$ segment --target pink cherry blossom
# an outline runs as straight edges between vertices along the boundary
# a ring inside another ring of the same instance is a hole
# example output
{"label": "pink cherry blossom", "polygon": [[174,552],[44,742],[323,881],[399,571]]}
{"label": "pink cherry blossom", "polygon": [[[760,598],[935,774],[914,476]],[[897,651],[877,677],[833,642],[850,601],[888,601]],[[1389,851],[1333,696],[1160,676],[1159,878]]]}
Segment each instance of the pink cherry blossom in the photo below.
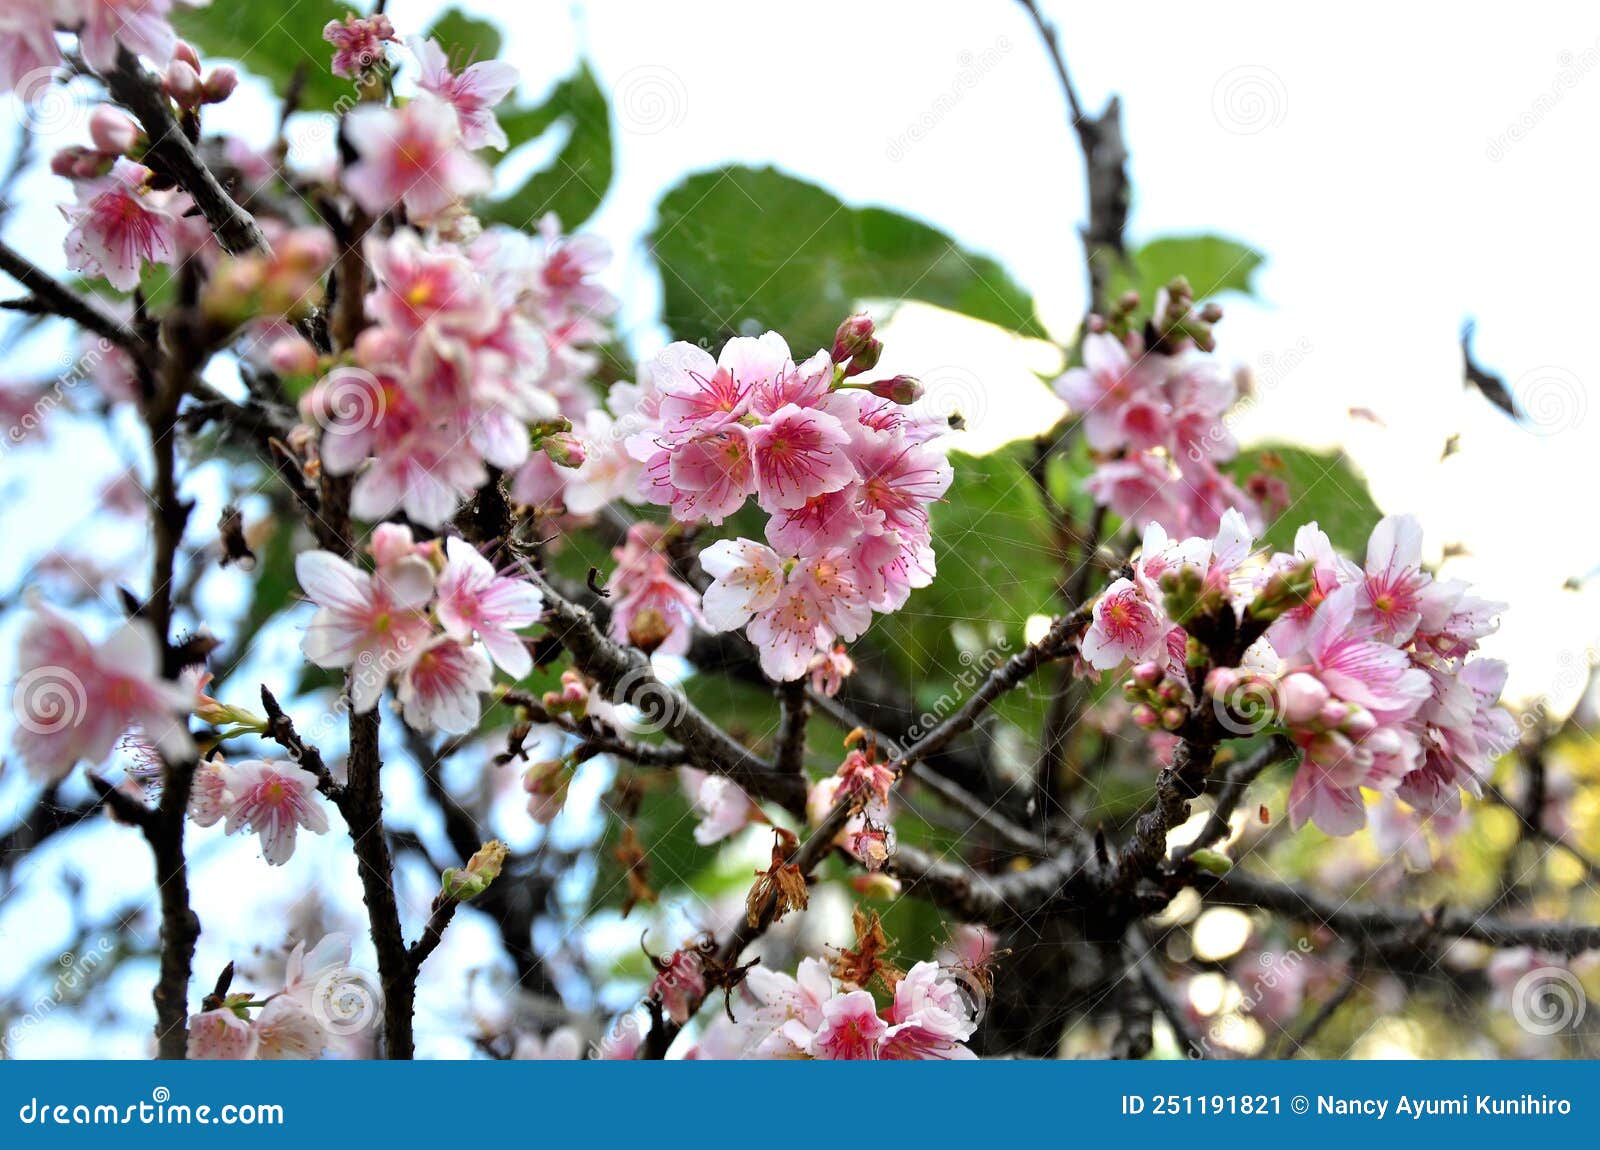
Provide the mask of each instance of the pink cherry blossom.
{"label": "pink cherry blossom", "polygon": [[1084,367],[1071,369],[1056,382],[1056,391],[1083,420],[1084,434],[1090,446],[1099,451],[1110,451],[1127,446],[1142,449],[1163,441],[1169,407],[1159,390],[1167,367],[1161,356],[1151,355],[1135,360],[1119,340],[1105,332],[1087,335],[1083,342]]}
{"label": "pink cherry blossom", "polygon": [[34,0],[0,0],[0,89],[13,90],[26,76],[60,62],[60,54],[54,35],[55,17],[50,4]]}
{"label": "pink cherry blossom", "polygon": [[65,241],[68,266],[89,275],[102,275],[116,289],[129,292],[137,285],[144,262],[173,265],[177,259],[174,193],[149,190],[152,170],[124,157],[119,157],[106,177],[76,182],[77,204],[60,209],[70,225]]}
{"label": "pink cherry blossom", "polygon": [[773,606],[756,613],[747,625],[746,634],[759,652],[762,669],[769,677],[781,681],[797,679],[805,675],[816,652],[827,650],[836,639],[854,640],[868,627],[871,614],[851,560],[840,550],[796,561],[790,568]]}
{"label": "pink cherry blossom", "polygon": [[836,644],[830,651],[820,652],[814,656],[809,668],[810,684],[812,689],[830,698],[836,696],[846,678],[854,673],[855,665],[842,644]]}
{"label": "pink cherry blossom", "polygon": [[658,651],[670,655],[686,654],[694,624],[703,624],[698,594],[674,574],[663,550],[664,531],[655,524],[640,522],[630,527],[624,547],[613,550],[617,565],[606,585],[612,597],[611,634],[617,639],[650,652]]}
{"label": "pink cherry blossom", "polygon": [[79,761],[97,766],[109,756],[120,736],[134,726],[168,758],[178,759],[194,751],[185,717],[197,702],[192,689],[162,678],[160,647],[147,621],[136,619],[123,622],[100,644],[93,644],[71,620],[39,602],[21,632],[12,702],[16,721],[12,746],[32,775],[47,781],[63,779]]}
{"label": "pink cherry blossom", "polygon": [[480,639],[493,661],[514,678],[522,678],[532,669],[532,658],[518,632],[538,621],[543,609],[543,596],[532,584],[524,580],[497,575],[489,562],[471,544],[455,536],[446,541],[447,564],[438,581],[436,614],[446,633],[459,640]]}
{"label": "pink cherry blossom", "polygon": [[707,991],[702,963],[698,951],[689,946],[674,952],[667,960],[659,960],[657,974],[650,987],[649,995],[660,1003],[665,1014],[676,1023],[685,1024]]}
{"label": "pink cherry blossom", "polygon": [[[79,48],[89,67],[103,73],[116,65],[119,43],[134,54],[148,57],[152,63],[164,68],[172,58],[179,41],[170,23],[170,14],[176,0],[67,0],[60,5],[60,22],[70,25],[79,22]],[[188,0],[193,6],[205,0]]]}
{"label": "pink cherry blossom", "polygon": [[491,109],[502,101],[516,86],[518,79],[517,69],[503,62],[492,60],[473,63],[457,75],[451,72],[444,51],[435,40],[413,37],[408,44],[421,65],[420,87],[451,106],[458,115],[463,143],[469,148],[491,147],[502,150],[508,146],[508,139]]}
{"label": "pink cherry blossom", "polygon": [[859,439],[853,445],[852,458],[860,479],[861,502],[864,509],[882,513],[886,528],[921,534],[928,524],[928,505],[943,497],[953,480],[953,470],[947,459],[933,448],[913,443],[896,436],[872,436]]}
{"label": "pink cherry blossom", "polygon": [[438,729],[450,734],[465,734],[477,725],[481,711],[480,696],[493,687],[493,672],[489,657],[479,644],[456,640],[445,634],[426,643],[399,674],[397,692],[405,722],[414,729],[425,732]]}
{"label": "pink cherry blossom", "polygon": [[345,134],[360,158],[344,174],[345,187],[360,206],[371,214],[378,215],[401,203],[415,222],[431,219],[462,200],[488,191],[492,183],[486,166],[463,147],[456,115],[451,107],[424,94],[397,110],[364,104],[348,114],[344,121]]}
{"label": "pink cherry blossom", "polygon": [[674,518],[687,522],[701,519],[717,525],[740,508],[748,496],[757,490],[757,476],[751,432],[736,424],[730,424],[659,451],[648,460],[640,481],[642,494],[670,505]]}
{"label": "pink cherry blossom", "polygon": [[262,760],[246,760],[229,766],[225,772],[226,787],[223,800],[226,807],[225,833],[232,834],[246,827],[259,836],[264,856],[270,865],[283,865],[293,855],[297,829],[302,828],[316,834],[324,834],[328,828],[327,816],[316,796],[317,780],[311,773],[292,763],[281,763]]}
{"label": "pink cherry blossom", "polygon": [[837,419],[821,411],[786,404],[750,431],[749,436],[755,471],[758,501],[770,512],[802,507],[808,499],[842,489],[858,477],[845,447],[851,439]]}
{"label": "pink cherry blossom", "polygon": [[1401,642],[1409,641],[1426,615],[1434,626],[1444,624],[1459,593],[1452,596],[1447,586],[1436,584],[1421,568],[1422,528],[1412,516],[1388,516],[1375,528],[1369,541],[1360,607],[1374,621],[1380,634]]}
{"label": "pink cherry blossom", "polygon": [[923,961],[913,966],[896,986],[891,1014],[894,1023],[885,1031],[878,1055],[879,1059],[971,1059],[976,1057],[963,1043],[977,1030],[971,1008],[960,985],[936,963]]}
{"label": "pink cherry blossom", "polygon": [[415,588],[394,588],[329,552],[316,550],[296,556],[296,574],[303,591],[319,608],[309,624],[301,647],[308,659],[318,666],[350,669],[349,683],[356,712],[365,713],[375,706],[389,677],[404,668],[419,654],[432,629],[419,609],[425,604],[414,598]]}
{"label": "pink cherry blossom", "polygon": [[744,539],[718,541],[705,548],[699,555],[700,566],[714,579],[703,595],[703,609],[708,626],[718,631],[733,630],[745,625],[753,615],[770,609],[777,604],[785,579],[782,561],[773,550],[759,543]]}
{"label": "pink cherry blossom", "polygon": [[220,757],[212,756],[200,762],[195,771],[187,813],[190,819],[198,826],[209,827],[221,821],[226,816],[228,807],[227,792],[229,767]]}
{"label": "pink cherry blossom", "polygon": [[319,1058],[327,1048],[328,1032],[304,1004],[284,993],[272,997],[252,1022],[257,1038],[256,1058],[264,1060],[306,1060]]}
{"label": "pink cherry blossom", "polygon": [[1085,661],[1097,670],[1106,670],[1130,661],[1136,662],[1149,657],[1163,645],[1170,624],[1158,608],[1152,605],[1133,582],[1125,578],[1119,578],[1111,584],[1094,604],[1092,621],[1081,643],[1081,654]]}
{"label": "pink cherry blossom", "polygon": [[872,995],[866,991],[856,990],[829,999],[823,1006],[822,1023],[809,1043],[809,1051],[815,1058],[834,1060],[876,1060],[879,1056],[879,1047],[889,1029],[888,1025],[879,1015]]}
{"label": "pink cherry blossom", "polygon": [[331,68],[334,75],[348,79],[359,79],[365,72],[382,64],[385,60],[385,43],[398,41],[393,25],[387,16],[380,14],[369,17],[359,17],[352,14],[342,21],[330,20],[323,28],[322,39],[335,47]]}
{"label": "pink cherry blossom", "polygon": [[709,774],[694,768],[684,767],[679,769],[680,780],[699,820],[694,831],[694,839],[702,845],[712,845],[736,833],[752,822],[765,820],[758,807],[737,783],[724,776]]}
{"label": "pink cherry blossom", "polygon": [[210,1010],[191,1015],[188,1022],[187,1056],[192,1059],[217,1060],[250,1060],[256,1058],[259,1037],[249,1021],[241,1017],[232,1007],[224,1005]]}

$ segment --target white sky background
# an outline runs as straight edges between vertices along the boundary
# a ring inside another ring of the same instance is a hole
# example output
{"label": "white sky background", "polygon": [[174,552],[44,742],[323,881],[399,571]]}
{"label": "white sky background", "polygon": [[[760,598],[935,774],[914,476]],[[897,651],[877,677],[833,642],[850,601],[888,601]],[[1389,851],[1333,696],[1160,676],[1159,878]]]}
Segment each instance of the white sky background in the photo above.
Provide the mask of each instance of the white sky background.
{"label": "white sky background", "polygon": [[[1593,346],[1600,248],[1594,205],[1600,98],[1600,9],[1577,3],[1516,9],[1456,4],[1445,19],[1422,6],[1346,4],[1332,22],[1285,4],[1090,6],[1047,3],[1087,107],[1121,93],[1134,191],[1131,239],[1210,231],[1244,240],[1267,254],[1258,301],[1229,300],[1220,351],[1274,382],[1236,429],[1243,438],[1344,446],[1366,472],[1382,507],[1421,515],[1434,559],[1446,542],[1470,549],[1444,569],[1513,604],[1488,650],[1513,662],[1510,695],[1570,705],[1600,630],[1600,600],[1560,590],[1564,580],[1600,567],[1591,501],[1600,419],[1587,388],[1600,378],[1600,350]],[[609,282],[624,296],[623,324],[641,354],[659,346],[658,286],[643,244],[659,195],[687,173],[731,162],[770,163],[825,186],[852,204],[879,204],[920,216],[1001,263],[1032,293],[1055,337],[1067,341],[1084,306],[1082,251],[1075,232],[1085,213],[1083,167],[1052,70],[1023,10],[1010,0],[954,3],[636,4],[605,0],[581,6],[466,3],[500,20],[531,99],[586,54],[613,99],[617,175],[592,228],[609,237],[619,256]],[[975,447],[1043,430],[1059,410],[1028,370],[1049,368],[1050,352],[939,313],[907,308],[891,326],[885,366],[963,389]],[[2,522],[34,553],[85,514],[97,483],[123,465],[106,456],[52,480],[33,513],[9,508]],[[1529,393],[1546,433],[1523,431],[1462,386],[1456,334],[1467,315],[1479,319],[1478,358]],[[7,237],[46,266],[59,268],[65,183],[41,172],[26,182]],[[248,869],[260,893],[290,901],[329,856],[308,850],[281,873]],[[247,87],[209,122],[264,140],[271,126],[258,90]],[[425,27],[445,4],[398,0],[389,9],[402,34]],[[86,437],[71,431],[24,469],[46,465]],[[204,910],[220,926],[231,900],[220,893]],[[957,79],[981,59],[995,60],[973,85]],[[1460,453],[1439,464],[1445,437],[1460,432]],[[1385,426],[1348,418],[1350,407],[1372,408]],[[1297,347],[1308,351],[1291,371],[1274,370]],[[1515,123],[1522,138],[1494,144]]]}

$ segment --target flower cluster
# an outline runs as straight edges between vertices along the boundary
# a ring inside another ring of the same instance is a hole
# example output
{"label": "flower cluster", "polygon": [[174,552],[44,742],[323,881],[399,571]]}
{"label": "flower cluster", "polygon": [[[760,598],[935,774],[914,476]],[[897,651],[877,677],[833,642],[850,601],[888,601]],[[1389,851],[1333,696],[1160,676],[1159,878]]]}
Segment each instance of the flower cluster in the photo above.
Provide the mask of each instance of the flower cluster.
{"label": "flower cluster", "polygon": [[100,73],[115,67],[120,46],[164,69],[174,61],[181,44],[170,23],[170,14],[177,5],[200,6],[205,0],[19,0],[0,6],[0,88],[13,89],[32,73],[64,62],[55,34],[56,29],[76,31],[78,52],[89,67]]}
{"label": "flower cluster", "polygon": [[373,998],[377,990],[350,968],[351,940],[344,934],[329,934],[308,952],[303,941],[297,944],[287,959],[284,988],[260,1001],[245,992],[209,998],[205,1009],[189,1017],[188,1058],[217,1060],[315,1059],[333,1045],[359,1031],[376,1017]]}
{"label": "flower cluster", "polygon": [[1138,331],[1121,338],[1103,329],[1084,337],[1082,366],[1069,370],[1056,383],[1057,392],[1081,421],[1084,439],[1096,455],[1096,465],[1086,487],[1096,502],[1139,527],[1158,521],[1184,536],[1214,533],[1225,510],[1236,507],[1256,530],[1263,524],[1256,500],[1219,469],[1237,454],[1237,445],[1224,417],[1240,396],[1236,378],[1187,341],[1176,349],[1162,345],[1150,348]]}
{"label": "flower cluster", "polygon": [[379,519],[399,509],[416,522],[437,528],[488,478],[487,466],[516,470],[529,461],[531,442],[564,425],[560,413],[594,363],[579,353],[601,334],[597,316],[609,308],[612,299],[587,278],[596,261],[586,254],[576,272],[552,220],[536,239],[505,228],[492,228],[465,245],[427,238],[409,229],[367,240],[367,257],[377,285],[366,303],[374,324],[357,339],[350,362],[337,365],[302,400],[302,414],[323,426],[322,463],[334,474],[360,473],[352,497],[353,511],[364,518]]}
{"label": "flower cluster", "polygon": [[692,344],[673,343],[654,359],[638,384],[612,388],[609,412],[597,413],[584,430],[585,460],[574,476],[568,507],[629,494],[668,508],[674,522],[719,525],[753,498],[767,518],[764,543],[745,538],[718,541],[700,552],[701,565],[714,581],[703,597],[704,622],[715,631],[745,628],[769,677],[785,681],[806,676],[819,654],[827,660],[837,640],[853,640],[868,627],[873,611],[892,612],[935,574],[928,506],[943,495],[953,478],[948,460],[927,443],[945,424],[911,416],[902,408],[919,394],[914,381],[899,379],[869,384],[851,382],[850,346],[819,352],[797,365],[782,337],[770,332],[758,338],[731,338],[716,359]]}
{"label": "flower cluster", "polygon": [[1187,681],[1190,636],[1178,621],[1220,611],[1270,622],[1238,666],[1213,668],[1204,686],[1222,728],[1243,735],[1274,725],[1289,736],[1302,754],[1288,804],[1295,828],[1310,820],[1329,834],[1350,834],[1367,823],[1362,789],[1399,796],[1421,817],[1454,815],[1463,791],[1477,796],[1495,757],[1515,742],[1514,721],[1498,704],[1507,669],[1497,660],[1473,657],[1480,639],[1494,632],[1502,605],[1474,596],[1463,582],[1436,580],[1422,568],[1421,527],[1410,516],[1391,516],[1376,525],[1362,566],[1341,557],[1315,523],[1298,530],[1294,552],[1274,554],[1253,571],[1246,568],[1252,541],[1242,515],[1230,508],[1215,539],[1170,540],[1158,523],[1147,528],[1132,578],[1118,579],[1098,599],[1080,652],[1088,665],[1100,671],[1130,660],[1136,664],[1127,690],[1141,700],[1134,717],[1144,725],[1175,730],[1186,724],[1193,701]]}
{"label": "flower cluster", "polygon": [[976,1057],[965,1044],[978,1026],[973,994],[958,972],[931,961],[919,962],[895,983],[891,1003],[880,1011],[872,992],[834,980],[827,963],[814,957],[801,960],[794,976],[756,966],[749,971],[741,985],[742,1001],[732,1023],[725,1016],[712,1023],[693,1052],[700,1058],[805,1058],[847,1060],[950,1060]]}
{"label": "flower cluster", "polygon": [[206,828],[222,821],[227,835],[246,830],[258,834],[265,859],[271,865],[284,865],[294,852],[297,830],[303,828],[315,834],[324,834],[329,826],[326,813],[314,797],[318,785],[315,776],[293,763],[251,760],[230,764],[216,755],[198,765],[188,808],[189,817],[198,825]]}
{"label": "flower cluster", "polygon": [[349,669],[349,692],[357,713],[371,710],[392,678],[405,721],[415,730],[460,734],[474,729],[480,717],[480,695],[492,687],[493,664],[518,679],[529,672],[533,660],[517,632],[538,621],[544,602],[536,587],[522,579],[499,574],[472,545],[457,537],[417,544],[406,526],[382,523],[375,531],[370,549],[376,568],[370,573],[327,551],[308,551],[296,557],[296,570],[302,590],[318,606],[303,640],[304,655],[317,666]]}

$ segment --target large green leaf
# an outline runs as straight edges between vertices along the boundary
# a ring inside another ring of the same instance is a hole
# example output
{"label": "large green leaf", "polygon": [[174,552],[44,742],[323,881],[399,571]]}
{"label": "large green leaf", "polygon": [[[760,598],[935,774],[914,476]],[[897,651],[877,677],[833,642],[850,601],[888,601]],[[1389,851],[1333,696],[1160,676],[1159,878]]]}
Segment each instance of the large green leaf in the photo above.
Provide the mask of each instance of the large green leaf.
{"label": "large green leaf", "polygon": [[524,229],[533,227],[545,213],[554,211],[569,232],[585,222],[601,204],[614,174],[609,103],[587,63],[582,63],[574,74],[558,84],[545,101],[537,105],[524,105],[501,111],[499,118],[513,150],[558,126],[565,126],[568,136],[550,166],[530,176],[514,193],[485,205],[480,214],[484,219]]}
{"label": "large green leaf", "polygon": [[959,701],[988,670],[1021,647],[1027,617],[1058,609],[1055,593],[1060,570],[1047,513],[1023,462],[1032,444],[1016,444],[981,457],[951,453],[955,479],[944,501],[934,506],[932,516],[938,573],[931,586],[915,592],[900,612],[878,618],[857,646],[871,649],[915,691],[918,703],[938,713],[944,696]]}
{"label": "large green leaf", "polygon": [[733,166],[692,175],[664,195],[651,244],[664,281],[663,319],[676,337],[713,345],[734,334],[757,334],[768,327],[783,333],[799,354],[830,345],[837,323],[863,299],[915,299],[939,305],[1031,337],[1044,338],[1031,298],[996,261],[964,250],[951,237],[922,222],[883,208],[850,208],[823,188],[773,169]]}
{"label": "large green leaf", "polygon": [[200,8],[178,7],[173,13],[173,23],[179,34],[199,47],[202,57],[222,57],[235,60],[250,72],[270,82],[280,95],[286,92],[295,73],[302,73],[301,108],[326,110],[342,100],[355,101],[356,93],[350,82],[331,74],[332,46],[322,39],[322,29],[329,20],[342,20],[350,10],[349,5],[328,0],[299,0],[289,15],[280,6],[267,3],[216,3]]}
{"label": "large green leaf", "polygon": [[1112,279],[1113,295],[1131,289],[1139,291],[1146,303],[1153,300],[1157,291],[1180,275],[1187,279],[1197,299],[1209,299],[1225,293],[1254,294],[1253,276],[1264,260],[1261,253],[1238,241],[1215,235],[1161,237],[1129,252],[1129,266],[1118,270]]}
{"label": "large green leaf", "polygon": [[1290,551],[1298,526],[1315,520],[1339,550],[1358,557],[1364,555],[1368,536],[1383,514],[1372,499],[1365,480],[1342,452],[1322,452],[1282,445],[1267,445],[1241,453],[1232,470],[1241,478],[1262,469],[1283,479],[1288,484],[1290,503],[1269,526],[1262,542],[1280,550]]}

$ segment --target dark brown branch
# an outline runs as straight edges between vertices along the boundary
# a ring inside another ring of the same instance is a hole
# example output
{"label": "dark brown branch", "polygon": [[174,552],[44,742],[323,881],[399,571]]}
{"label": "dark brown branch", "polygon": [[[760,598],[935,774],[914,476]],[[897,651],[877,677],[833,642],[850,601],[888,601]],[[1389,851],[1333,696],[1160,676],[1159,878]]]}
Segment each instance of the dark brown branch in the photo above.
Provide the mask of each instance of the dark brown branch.
{"label": "dark brown branch", "polygon": [[780,705],[780,729],[775,758],[776,767],[781,773],[800,774],[804,769],[806,745],[806,729],[812,710],[804,678],[780,684],[777,689]]}
{"label": "dark brown branch", "polygon": [[304,742],[292,722],[267,686],[263,684],[259,690],[268,724],[265,734],[289,753],[291,760],[314,775],[318,781],[318,790],[337,805],[343,799],[343,788],[335,782],[318,748]]}
{"label": "dark brown branch", "polygon": [[148,350],[135,332],[88,300],[73,292],[4,243],[0,243],[0,268],[32,293],[33,298],[49,313],[71,321],[122,349],[142,358]]}
{"label": "dark brown branch", "polygon": [[120,48],[116,65],[102,77],[112,97],[127,108],[142,125],[150,142],[147,163],[172,179],[192,197],[225,251],[235,255],[251,251],[270,252],[270,245],[252,215],[237,204],[205,164],[175,118],[158,79],[144,70],[137,57],[125,48]]}
{"label": "dark brown branch", "polygon": [[548,623],[553,634],[572,655],[577,666],[598,684],[602,695],[613,703],[634,705],[643,711],[648,722],[673,734],[693,763],[735,779],[753,797],[775,801],[793,814],[803,814],[806,788],[803,775],[780,772],[753,754],[704,715],[678,689],[657,679],[645,654],[619,645],[600,632],[589,612],[569,601],[537,574],[533,578],[545,595]]}
{"label": "dark brown branch", "polygon": [[1339,900],[1297,887],[1256,877],[1236,868],[1224,877],[1196,875],[1196,886],[1209,903],[1257,908],[1325,926],[1359,944],[1368,939],[1386,939],[1416,946],[1435,938],[1471,938],[1494,947],[1528,947],[1569,955],[1600,948],[1600,925],[1558,922],[1516,922],[1460,910],[1423,911]]}
{"label": "dark brown branch", "polygon": [[1253,781],[1269,767],[1293,755],[1293,747],[1286,739],[1276,736],[1248,758],[1233,764],[1228,768],[1216,792],[1215,804],[1206,822],[1194,840],[1175,849],[1173,853],[1174,863],[1181,863],[1192,857],[1197,851],[1209,848],[1229,835],[1231,817]]}

